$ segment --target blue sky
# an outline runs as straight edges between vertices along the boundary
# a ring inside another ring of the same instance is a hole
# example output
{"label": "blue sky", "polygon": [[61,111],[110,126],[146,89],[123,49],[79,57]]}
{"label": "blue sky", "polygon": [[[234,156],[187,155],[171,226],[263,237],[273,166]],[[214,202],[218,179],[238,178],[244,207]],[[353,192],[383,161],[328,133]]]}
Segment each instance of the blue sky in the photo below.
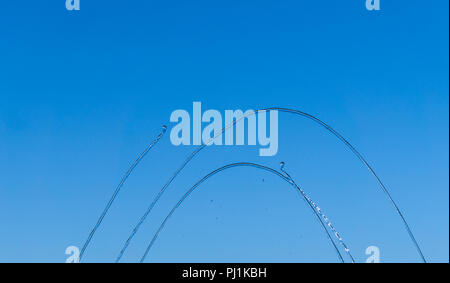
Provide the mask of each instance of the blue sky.
{"label": "blue sky", "polygon": [[[339,1],[198,0],[192,1],[81,1],[81,11],[66,11],[63,0],[27,1],[5,1],[0,10],[0,241],[0,262],[64,262],[67,257],[64,252],[68,245],[81,246],[123,174],[134,159],[159,132],[162,125],[168,125],[171,112],[177,109],[191,110],[193,101],[201,101],[204,109],[255,109],[274,106],[295,108],[317,116],[337,129],[361,151],[387,185],[406,217],[428,260],[449,262],[449,187],[448,1],[381,1],[382,11],[367,11],[363,0]],[[251,168],[235,168],[216,176],[201,186],[181,207],[167,225],[148,257],[149,262],[211,261],[294,262],[336,262],[337,257],[307,206],[290,187],[277,178]],[[310,121],[280,112],[279,151],[275,157],[259,157],[256,147],[211,147],[201,153],[174,182],[138,234],[124,257],[124,261],[137,261],[168,210],[188,188],[209,171],[231,162],[250,161],[277,168],[280,161],[285,161],[287,170],[324,210],[350,247],[357,261],[366,261],[365,249],[372,244],[380,248],[382,261],[416,262],[420,260],[399,219],[372,177],[340,142]],[[87,251],[85,261],[113,261],[131,230],[160,188],[193,148],[172,146],[167,134],[130,177]]]}

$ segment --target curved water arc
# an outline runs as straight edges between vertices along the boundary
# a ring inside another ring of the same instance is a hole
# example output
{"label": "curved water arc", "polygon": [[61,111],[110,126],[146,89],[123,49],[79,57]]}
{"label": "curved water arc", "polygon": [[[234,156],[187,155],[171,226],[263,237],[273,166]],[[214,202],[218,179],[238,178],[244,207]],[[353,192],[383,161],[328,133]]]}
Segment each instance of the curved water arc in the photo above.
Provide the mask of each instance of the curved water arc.
{"label": "curved water arc", "polygon": [[140,162],[147,154],[150,150],[152,148],[157,144],[167,131],[167,126],[163,125],[160,133],[146,148],[131,165],[122,178],[109,200],[106,206],[99,217],[96,223],[90,232],[80,252],[79,258],[80,262],[85,252],[95,233],[101,224],[103,220],[113,203],[124,184],[133,171]]}
{"label": "curved water arc", "polygon": [[[295,190],[302,192],[302,191],[290,176],[286,176],[279,172],[269,167],[258,164],[246,162],[242,162],[238,163],[234,163],[223,166],[217,169],[212,171],[206,175],[193,185],[180,199],[171,210],[160,225],[151,241],[147,247],[145,252],[140,261],[141,263],[144,261],[153,245],[167,222],[171,217],[175,211],[197,187],[205,181],[218,173],[232,168],[239,167],[252,167],[266,171],[278,176],[291,185]],[[344,260],[339,250],[326,227],[321,218],[315,209],[302,193],[301,194],[314,213],[327,235],[328,238],[332,244],[341,262],[344,263]],[[116,260],[117,263],[120,259],[120,256]],[[350,256],[353,262],[353,259],[350,254]]]}

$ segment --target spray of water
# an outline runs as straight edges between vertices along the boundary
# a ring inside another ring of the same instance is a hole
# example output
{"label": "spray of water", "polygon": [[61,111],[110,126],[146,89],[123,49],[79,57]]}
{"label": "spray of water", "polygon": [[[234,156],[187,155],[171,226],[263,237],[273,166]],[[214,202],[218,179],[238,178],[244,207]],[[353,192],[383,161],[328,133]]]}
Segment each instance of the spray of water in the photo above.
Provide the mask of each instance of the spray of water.
{"label": "spray of water", "polygon": [[[211,177],[222,171],[232,168],[239,167],[251,167],[267,171],[278,176],[293,186],[297,190],[303,191],[297,185],[288,175],[284,175],[281,173],[271,168],[259,164],[244,162],[239,163],[235,163],[223,166],[209,173],[202,178],[183,195],[177,203],[176,203],[160,225],[158,229],[155,233],[151,241],[147,247],[145,252],[140,261],[142,264],[147,256],[151,248],[154,244],[160,233],[169,219],[175,211],[183,202],[198,186]],[[315,215],[317,219],[322,226],[328,238],[332,244],[341,262],[345,262],[339,250],[330,234],[325,225],[322,221],[321,217],[317,210],[312,207],[309,201],[306,202],[310,207]],[[117,263],[120,259],[120,255],[116,261]],[[302,194],[303,197],[306,196]]]}
{"label": "spray of water", "polygon": [[323,127],[331,133],[347,146],[351,151],[363,164],[375,178],[380,186],[381,189],[385,194],[404,224],[409,236],[417,250],[423,262],[427,262],[406,220],[384,184],[369,164],[353,145],[348,142],[345,138],[330,126],[312,115],[298,110],[285,108],[273,107],[259,110],[245,114],[228,125],[219,133],[205,143],[200,146],[189,155],[168,180],[158,193],[141,218],[132,231],[120,253],[120,257],[123,255],[130,242],[154,207],[166,189],[189,162],[203,149],[215,139],[223,134],[228,129],[232,127],[237,123],[247,117],[259,113],[267,112],[273,110],[292,114],[312,120]]}
{"label": "spray of water", "polygon": [[335,236],[337,240],[341,245],[354,264],[356,262],[350,252],[350,250],[343,240],[343,239],[332,224],[328,217],[327,217],[321,209],[304,191],[304,190],[299,187],[293,179],[287,172],[284,168],[286,163],[282,162],[280,164],[280,169],[288,178],[291,182],[297,189],[304,198],[310,205],[311,207],[323,220]]}
{"label": "spray of water", "polygon": [[80,255],[80,260],[81,260],[94,234],[101,224],[104,218],[121,189],[127,179],[130,175],[134,169],[139,163],[146,155],[153,146],[157,144],[167,131],[167,127],[163,125],[161,132],[147,147],[138,157],[132,164],[128,169],[113,193],[106,206],[97,221],[95,225],[90,232],[88,237],[85,242],[81,250]]}

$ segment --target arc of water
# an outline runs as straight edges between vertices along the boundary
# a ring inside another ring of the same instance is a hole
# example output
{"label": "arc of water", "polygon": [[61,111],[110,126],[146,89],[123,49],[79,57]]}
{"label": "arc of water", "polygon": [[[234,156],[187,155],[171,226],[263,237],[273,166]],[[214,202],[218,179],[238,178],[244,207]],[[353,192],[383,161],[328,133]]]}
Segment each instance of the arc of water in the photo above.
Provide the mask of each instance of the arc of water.
{"label": "arc of water", "polygon": [[[160,233],[169,219],[175,211],[183,202],[198,186],[211,177],[222,171],[232,168],[239,167],[252,167],[263,170],[267,171],[278,176],[293,186],[294,189],[298,190],[303,191],[292,179],[269,167],[253,163],[243,162],[225,165],[209,173],[201,179],[184,194],[168,214],[160,225],[158,229],[155,233],[151,241],[147,247],[145,252],[140,261],[142,263],[145,259]],[[310,202],[306,201],[319,221],[338,255],[340,262],[345,262],[339,250],[333,240],[330,234],[322,220],[318,212],[311,206]],[[117,262],[121,259],[118,257],[116,261]]]}
{"label": "arc of water", "polygon": [[125,182],[130,175],[134,169],[150,150],[153,146],[157,144],[162,137],[163,137],[167,130],[167,126],[162,126],[162,129],[160,133],[147,147],[138,157],[132,164],[126,172],[117,186],[103,211],[99,217],[96,223],[90,232],[88,237],[85,242],[81,250],[80,255],[80,262],[85,252],[95,233],[101,224],[108,211],[113,203]]}

